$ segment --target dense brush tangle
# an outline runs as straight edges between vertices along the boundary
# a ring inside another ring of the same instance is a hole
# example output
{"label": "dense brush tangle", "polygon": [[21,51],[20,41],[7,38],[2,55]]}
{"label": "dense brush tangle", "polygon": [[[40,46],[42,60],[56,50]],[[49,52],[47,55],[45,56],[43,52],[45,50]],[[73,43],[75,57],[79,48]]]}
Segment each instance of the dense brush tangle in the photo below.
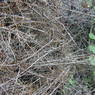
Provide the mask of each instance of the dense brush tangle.
{"label": "dense brush tangle", "polygon": [[[4,0],[0,0],[0,91],[0,95],[90,95],[93,91],[94,83],[93,85],[94,79],[92,73],[92,68],[89,64],[88,60],[87,60],[90,55],[90,54],[86,49],[89,43],[88,42],[88,34],[90,30],[91,26],[91,22],[90,21],[94,16],[94,10],[90,9],[83,8],[82,9],[80,0],[18,0],[12,1],[10,0],[2,2]],[[88,76],[91,76],[91,80],[86,82],[84,78],[84,77],[88,78]],[[86,9],[86,14],[85,12]]]}

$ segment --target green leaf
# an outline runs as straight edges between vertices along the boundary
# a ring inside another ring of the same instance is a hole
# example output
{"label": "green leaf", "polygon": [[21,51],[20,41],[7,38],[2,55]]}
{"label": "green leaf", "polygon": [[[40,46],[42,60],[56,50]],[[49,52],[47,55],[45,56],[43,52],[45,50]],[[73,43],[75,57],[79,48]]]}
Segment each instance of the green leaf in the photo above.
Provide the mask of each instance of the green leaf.
{"label": "green leaf", "polygon": [[69,82],[72,86],[73,85],[76,83],[76,80],[72,79],[70,79]]}
{"label": "green leaf", "polygon": [[89,34],[89,38],[93,40],[95,40],[95,35],[94,34],[90,32]]}
{"label": "green leaf", "polygon": [[93,71],[93,75],[95,76],[95,71]]}
{"label": "green leaf", "polygon": [[95,54],[95,46],[93,45],[89,45],[88,49]]}
{"label": "green leaf", "polygon": [[95,56],[91,56],[90,55],[89,60],[91,64],[91,65],[95,65]]}

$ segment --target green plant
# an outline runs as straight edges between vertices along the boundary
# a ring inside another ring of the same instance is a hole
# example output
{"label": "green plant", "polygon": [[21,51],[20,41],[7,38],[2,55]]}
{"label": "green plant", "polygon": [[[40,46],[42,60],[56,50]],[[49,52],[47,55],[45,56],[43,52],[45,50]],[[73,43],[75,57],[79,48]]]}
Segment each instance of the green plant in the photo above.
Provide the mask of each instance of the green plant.
{"label": "green plant", "polygon": [[[89,51],[91,51],[94,55],[95,53],[95,45],[91,45],[91,43],[88,47]],[[90,63],[93,65],[95,65],[95,56],[90,56],[89,59]],[[89,34],[89,40],[95,40],[95,36],[91,31]]]}
{"label": "green plant", "polygon": [[95,56],[91,56],[90,55],[89,60],[91,64],[91,65],[95,65]]}
{"label": "green plant", "polygon": [[89,38],[93,40],[95,40],[95,36],[91,31],[89,34]]}
{"label": "green plant", "polygon": [[95,54],[95,45],[89,45],[88,49],[93,53]]}
{"label": "green plant", "polygon": [[69,79],[69,85],[70,83],[73,87],[76,83],[76,80],[74,79]]}
{"label": "green plant", "polygon": [[68,86],[75,86],[77,82],[74,78],[72,74],[68,81]]}

